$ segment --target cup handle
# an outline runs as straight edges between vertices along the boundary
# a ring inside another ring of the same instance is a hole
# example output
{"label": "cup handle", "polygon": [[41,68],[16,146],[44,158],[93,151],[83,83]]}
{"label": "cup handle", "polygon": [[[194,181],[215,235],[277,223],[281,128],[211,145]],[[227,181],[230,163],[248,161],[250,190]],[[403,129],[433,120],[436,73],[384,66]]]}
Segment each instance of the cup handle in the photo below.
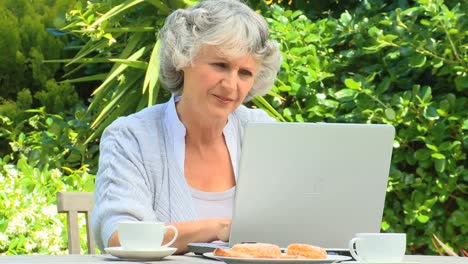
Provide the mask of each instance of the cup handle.
{"label": "cup handle", "polygon": [[169,242],[161,246],[163,247],[167,247],[173,244],[175,241],[178,235],[178,231],[176,227],[171,225],[167,226],[165,226],[166,231],[168,229],[172,229],[174,231],[174,235],[173,239]]}
{"label": "cup handle", "polygon": [[358,256],[357,251],[356,252],[354,246],[359,239],[360,241],[360,238],[354,238],[349,241],[349,246],[348,244],[350,252],[353,258],[358,261],[363,261],[361,257]]}

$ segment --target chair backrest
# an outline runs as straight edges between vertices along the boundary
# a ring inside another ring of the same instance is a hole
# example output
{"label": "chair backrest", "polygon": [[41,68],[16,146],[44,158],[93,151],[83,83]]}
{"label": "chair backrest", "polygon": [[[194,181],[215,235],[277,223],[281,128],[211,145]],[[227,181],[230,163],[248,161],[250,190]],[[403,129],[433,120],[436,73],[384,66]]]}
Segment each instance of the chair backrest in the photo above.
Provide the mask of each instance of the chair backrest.
{"label": "chair backrest", "polygon": [[57,192],[57,208],[59,213],[67,213],[68,239],[69,254],[80,254],[80,240],[79,236],[78,213],[84,213],[86,217],[87,239],[88,254],[95,254],[95,243],[92,235],[90,222],[91,218],[91,214],[94,204],[94,197],[92,192]]}

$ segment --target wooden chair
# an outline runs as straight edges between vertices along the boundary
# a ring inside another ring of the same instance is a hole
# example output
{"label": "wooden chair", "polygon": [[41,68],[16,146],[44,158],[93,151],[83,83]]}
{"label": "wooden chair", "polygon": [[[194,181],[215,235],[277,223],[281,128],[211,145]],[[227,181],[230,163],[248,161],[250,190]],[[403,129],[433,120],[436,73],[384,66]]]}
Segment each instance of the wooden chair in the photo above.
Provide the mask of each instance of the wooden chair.
{"label": "wooden chair", "polygon": [[80,254],[80,240],[79,236],[78,213],[84,213],[86,217],[87,239],[88,254],[95,254],[95,242],[92,235],[90,222],[91,218],[91,214],[94,204],[94,197],[92,192],[57,192],[57,208],[59,213],[67,213],[68,246],[70,254]]}

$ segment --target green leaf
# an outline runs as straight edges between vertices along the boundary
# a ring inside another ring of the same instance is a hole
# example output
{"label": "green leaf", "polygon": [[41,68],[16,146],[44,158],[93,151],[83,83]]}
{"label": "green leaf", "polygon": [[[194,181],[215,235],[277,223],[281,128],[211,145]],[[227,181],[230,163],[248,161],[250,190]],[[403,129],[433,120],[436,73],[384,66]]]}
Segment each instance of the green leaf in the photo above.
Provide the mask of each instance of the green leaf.
{"label": "green leaf", "polygon": [[320,37],[318,35],[314,34],[311,34],[309,35],[303,40],[307,43],[313,43],[318,42],[320,41]]}
{"label": "green leaf", "polygon": [[88,41],[80,50],[75,57],[66,64],[66,66],[69,66],[77,61],[94,52],[107,46],[108,45],[108,41],[104,39],[96,43],[91,41]]}
{"label": "green leaf", "polygon": [[109,59],[109,61],[118,63],[123,64],[129,66],[133,68],[142,69],[147,69],[148,63],[147,63],[143,61],[134,60],[126,59]]}
{"label": "green leaf", "polygon": [[464,119],[463,121],[462,128],[464,130],[468,130],[468,119]]}
{"label": "green leaf", "polygon": [[155,97],[158,93],[158,89],[154,89],[158,86],[156,86],[159,76],[159,68],[160,64],[159,55],[160,41],[158,40],[155,44],[150,58],[149,65],[146,71],[146,73],[143,85],[142,93],[143,95],[146,91],[147,88],[149,91],[148,104],[146,105],[150,106],[154,104],[155,102]]}
{"label": "green leaf", "polygon": [[101,74],[97,74],[89,76],[82,77],[73,79],[68,79],[61,82],[63,83],[75,83],[93,81],[102,81],[106,79],[107,73],[103,73]]}
{"label": "green leaf", "polygon": [[439,151],[438,147],[432,144],[426,143],[426,147],[429,149],[434,151],[437,152]]}
{"label": "green leaf", "polygon": [[446,159],[445,155],[444,155],[440,153],[434,153],[430,156],[436,159]]}
{"label": "green leaf", "polygon": [[428,160],[432,152],[429,150],[425,148],[421,149],[418,149],[414,154],[415,158],[420,161]]}
{"label": "green leaf", "polygon": [[349,25],[351,22],[352,18],[348,11],[346,10],[345,12],[341,14],[339,21],[344,25]]}
{"label": "green leaf", "polygon": [[368,33],[371,37],[376,38],[377,38],[382,35],[383,31],[380,29],[376,27],[371,27],[368,31]]}
{"label": "green leaf", "polygon": [[295,117],[296,121],[299,122],[305,122],[303,116],[300,114],[296,114]]}
{"label": "green leaf", "polygon": [[23,133],[19,133],[21,134],[18,136],[18,142],[23,143],[26,137],[27,136]]}
{"label": "green leaf", "polygon": [[420,215],[417,216],[417,220],[421,223],[427,223],[430,219],[430,217],[425,215],[420,214]]}
{"label": "green leaf", "polygon": [[171,13],[171,11],[162,1],[158,0],[144,0],[149,3],[150,3],[156,7],[160,11],[164,14],[166,14],[166,15]]}
{"label": "green leaf", "polygon": [[300,10],[295,10],[297,11],[293,11],[295,12],[291,14],[291,18],[293,18],[294,19],[303,14],[304,13]]}
{"label": "green leaf", "polygon": [[435,168],[437,172],[441,173],[445,171],[446,167],[446,159],[435,159],[434,162]]}
{"label": "green leaf", "polygon": [[257,96],[252,99],[252,101],[253,103],[262,109],[263,109],[271,116],[283,122],[285,121],[281,114],[266,101],[265,98],[258,96]]}
{"label": "green leaf", "polygon": [[350,78],[346,78],[344,82],[346,86],[347,87],[354,90],[359,90],[363,89],[360,87],[362,86],[361,82],[357,82],[354,80]]}
{"label": "green leaf", "polygon": [[467,213],[466,211],[464,212],[460,210],[456,211],[450,216],[450,217],[449,221],[453,223],[455,225],[461,227],[465,225],[466,225],[467,221]]}
{"label": "green leaf", "polygon": [[387,91],[390,86],[392,82],[392,81],[389,77],[385,77],[379,84],[377,87],[377,93],[380,94],[385,93],[383,92]]}
{"label": "green leaf", "polygon": [[387,118],[387,119],[391,120],[395,120],[396,115],[395,111],[391,108],[386,108],[385,111],[385,115]]}
{"label": "green leaf", "polygon": [[386,221],[382,221],[381,225],[381,229],[384,231],[388,230],[390,227],[389,223]]}
{"label": "green leaf", "polygon": [[426,119],[431,120],[436,120],[440,118],[440,116],[438,112],[437,113],[437,109],[432,106],[428,106],[430,107],[425,107],[423,114]]}
{"label": "green leaf", "polygon": [[344,89],[337,91],[335,94],[336,99],[341,100],[351,100],[356,96],[358,92],[356,90],[350,89]]}
{"label": "green leaf", "polygon": [[53,119],[49,117],[49,118],[46,119],[46,123],[49,127],[50,126],[53,124]]}
{"label": "green leaf", "polygon": [[466,72],[463,74],[459,75],[455,77],[455,82],[456,88],[458,91],[462,91],[468,89],[468,74]]}
{"label": "green leaf", "polygon": [[417,68],[423,67],[425,64],[427,59],[425,55],[419,54],[412,56],[409,63],[409,65],[410,67]]}
{"label": "green leaf", "polygon": [[133,1],[128,1],[125,3],[120,4],[115,6],[107,12],[97,20],[91,25],[88,28],[93,29],[106,20],[107,20],[120,13],[123,12],[132,7],[145,1],[143,0],[131,0]]}
{"label": "green leaf", "polygon": [[431,209],[434,205],[438,200],[438,198],[436,197],[431,198],[433,199],[427,199],[424,204],[425,207],[430,209],[430,207]]}
{"label": "green leaf", "polygon": [[410,16],[417,15],[417,13],[419,13],[420,8],[419,6],[417,7],[413,7],[403,10],[400,14],[403,16]]}
{"label": "green leaf", "polygon": [[278,88],[280,92],[288,92],[292,90],[292,87],[288,85],[280,85]]}

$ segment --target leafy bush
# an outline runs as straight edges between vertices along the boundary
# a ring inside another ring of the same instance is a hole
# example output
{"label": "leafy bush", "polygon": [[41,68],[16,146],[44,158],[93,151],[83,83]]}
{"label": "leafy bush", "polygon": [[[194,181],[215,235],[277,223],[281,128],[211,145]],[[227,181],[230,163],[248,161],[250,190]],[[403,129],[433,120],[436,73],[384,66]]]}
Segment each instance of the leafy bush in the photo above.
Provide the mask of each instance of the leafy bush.
{"label": "leafy bush", "polygon": [[[86,169],[72,171],[57,169],[45,169],[41,170],[27,163],[26,159],[21,158],[16,165],[6,164],[0,161],[0,181],[2,185],[0,204],[0,253],[5,254],[26,254],[37,253],[64,254],[67,250],[66,216],[57,214],[55,192],[66,190],[81,191],[90,191],[90,186],[94,185],[94,176],[88,173]],[[79,225],[84,226],[83,219]]]}
{"label": "leafy bush", "polygon": [[24,120],[13,122],[7,116],[1,116],[0,123],[2,125],[0,129],[0,140],[8,142],[9,149],[3,150],[0,154],[3,158],[4,162],[13,163],[17,162],[22,159],[32,166],[39,169],[62,168],[68,169],[71,171],[85,165],[95,170],[97,166],[95,156],[97,152],[98,146],[86,142],[86,135],[91,133],[89,127],[90,117],[86,112],[86,108],[82,105],[77,105],[71,109],[74,112],[63,112],[60,114],[49,114],[45,111],[45,107],[38,109],[25,110],[24,116],[28,116]]}
{"label": "leafy bush", "polygon": [[468,204],[466,198],[468,174],[465,166],[468,143],[467,99],[468,79],[467,73],[468,51],[466,42],[467,22],[464,16],[467,9],[466,3],[459,3],[450,9],[440,1],[419,0],[411,7],[386,11],[387,6],[384,1],[367,1],[354,10],[343,12],[339,18],[329,17],[312,22],[299,11],[285,11],[276,5],[272,7],[269,20],[274,37],[280,41],[285,59],[276,87],[268,97],[255,99],[254,103],[268,111],[280,120],[302,122],[325,121],[330,122],[381,123],[393,124],[397,130],[382,229],[387,232],[406,232],[408,236],[408,253],[437,253],[430,240],[434,233],[451,247],[460,251],[467,245],[468,229],[466,224]]}
{"label": "leafy bush", "polygon": [[[9,254],[51,253],[57,254],[64,253],[67,248],[66,220],[64,215],[58,215],[56,208],[56,193],[63,190],[76,191],[94,191],[94,173],[91,169],[96,169],[95,155],[97,150],[97,146],[88,146],[84,143],[83,130],[89,130],[90,117],[86,115],[86,109],[82,106],[76,107],[73,113],[58,115],[45,113],[44,108],[26,111],[22,116],[28,117],[20,122],[13,123],[9,117],[0,115],[0,140],[7,143],[11,149],[5,153],[0,153],[0,182],[2,187],[0,191],[0,253]],[[82,218],[81,227],[85,226]]]}
{"label": "leafy bush", "polygon": [[63,58],[65,54],[64,48],[66,39],[54,37],[46,31],[46,27],[58,26],[63,18],[60,19],[75,1],[69,0],[52,1],[42,0],[29,1],[27,0],[0,0],[0,47],[1,51],[0,56],[0,97],[6,100],[13,100],[19,91],[25,89],[29,89],[33,94],[40,90],[45,86],[47,81],[54,78],[56,74],[61,68],[59,64],[44,64],[44,58],[52,59],[57,58]]}
{"label": "leafy bush", "polygon": [[[88,1],[87,5],[78,4],[69,13],[68,24],[61,28],[64,32],[74,33],[80,41],[81,48],[74,58],[69,60],[49,60],[49,62],[66,62],[70,65],[77,64],[76,70],[84,66],[88,67],[87,75],[74,78],[71,74],[66,81],[74,83],[88,81],[103,81],[93,92],[94,97],[88,110],[97,116],[91,125],[95,132],[90,138],[98,137],[103,129],[119,116],[129,114],[160,101],[159,83],[157,74],[159,69],[156,36],[166,17],[172,10],[170,9],[183,7],[195,1],[189,0],[157,1],[125,0],[106,0],[104,1]],[[162,98],[167,99],[169,93],[165,93]],[[95,67],[96,63],[103,66]]]}
{"label": "leafy bush", "polygon": [[[25,122],[31,115],[27,109],[31,108],[33,103],[33,97],[28,89],[24,89],[18,93],[16,101],[6,100],[0,100],[0,116],[3,116],[9,120],[4,122],[4,127],[0,131],[6,131],[10,138],[0,136],[0,154],[8,154],[11,150],[7,143],[10,140],[19,133],[25,133],[37,128],[31,122],[27,123]],[[81,103],[73,87],[69,84],[58,84],[53,80],[48,80],[44,89],[36,93],[34,97],[43,105],[42,114],[49,113],[55,113],[55,118],[59,118],[64,113]],[[81,132],[89,134],[87,130],[82,129]]]}

